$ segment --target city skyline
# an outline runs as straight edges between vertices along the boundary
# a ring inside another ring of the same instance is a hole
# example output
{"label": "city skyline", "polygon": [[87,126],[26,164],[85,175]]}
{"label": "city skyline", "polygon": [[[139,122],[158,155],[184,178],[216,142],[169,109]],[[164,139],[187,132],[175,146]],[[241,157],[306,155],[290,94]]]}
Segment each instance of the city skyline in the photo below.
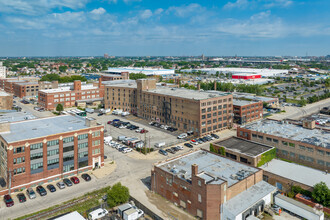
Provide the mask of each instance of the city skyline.
{"label": "city skyline", "polygon": [[0,35],[0,56],[99,56],[105,53],[116,56],[194,56],[202,54],[206,56],[233,56],[237,54],[241,56],[304,56],[308,55],[319,56],[329,54],[329,42],[330,28],[327,22],[330,18],[328,11],[330,3],[324,0],[313,1],[267,0],[193,1],[186,0],[178,2],[161,0],[156,2],[148,0],[103,0],[99,1],[81,0],[55,0],[51,1],[35,0],[28,1],[16,0],[9,1],[0,0],[0,27],[3,31]]}

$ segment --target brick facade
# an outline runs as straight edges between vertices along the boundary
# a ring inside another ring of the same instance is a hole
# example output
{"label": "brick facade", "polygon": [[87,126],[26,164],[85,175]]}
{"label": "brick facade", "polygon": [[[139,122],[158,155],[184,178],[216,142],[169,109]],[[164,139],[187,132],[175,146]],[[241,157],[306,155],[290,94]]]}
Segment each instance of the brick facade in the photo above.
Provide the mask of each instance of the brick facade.
{"label": "brick facade", "polygon": [[235,105],[235,100],[233,103],[234,121],[235,123],[242,124],[254,121],[263,118],[263,104],[260,100],[260,102],[254,102],[244,105]]}

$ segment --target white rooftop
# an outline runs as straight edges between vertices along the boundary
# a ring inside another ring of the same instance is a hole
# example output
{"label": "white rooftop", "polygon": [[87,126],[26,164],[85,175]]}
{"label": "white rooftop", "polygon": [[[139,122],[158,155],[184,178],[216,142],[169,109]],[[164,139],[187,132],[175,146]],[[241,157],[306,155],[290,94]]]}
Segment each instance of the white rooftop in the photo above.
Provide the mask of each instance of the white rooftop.
{"label": "white rooftop", "polygon": [[146,68],[128,67],[117,67],[113,68],[108,68],[108,70],[104,72],[111,73],[119,73],[123,72],[136,73],[142,73],[146,75],[162,75],[175,74],[175,70],[173,69],[162,69]]}
{"label": "white rooftop", "polygon": [[[53,93],[64,92],[73,91],[73,86],[63,86],[58,88],[45,90],[40,90],[41,92],[50,93],[48,94]],[[91,84],[87,84],[85,85],[81,85],[81,90],[87,90],[94,89],[98,89],[98,87],[96,87]]]}
{"label": "white rooftop", "polygon": [[83,129],[88,128],[85,124],[85,120],[84,118],[69,115],[59,116],[29,120],[17,122],[10,123],[10,132],[4,132],[0,133],[0,134],[7,143],[9,143],[42,137],[44,137],[60,133],[64,133]]}
{"label": "white rooftop", "polygon": [[54,219],[55,220],[85,220],[85,218],[76,211],[75,211],[73,212],[72,212],[68,214],[62,216]]}
{"label": "white rooftop", "polygon": [[308,129],[298,125],[292,124],[282,121],[283,122],[272,120],[264,120],[256,122],[243,126],[243,128],[259,132],[284,138],[302,142],[330,149],[330,132],[325,130],[315,129]]}
{"label": "white rooftop", "polygon": [[236,216],[243,212],[247,209],[251,207],[256,203],[266,196],[276,191],[276,187],[273,186],[264,181],[261,181],[242,192],[225,203],[223,205],[225,210],[229,212],[234,216]]}
{"label": "white rooftop", "polygon": [[293,163],[291,163],[276,159],[273,159],[273,160],[266,164],[261,167],[264,170],[294,181],[313,187],[313,186],[321,181],[325,182],[330,189],[330,174],[326,174],[325,172],[308,167],[300,165]]}

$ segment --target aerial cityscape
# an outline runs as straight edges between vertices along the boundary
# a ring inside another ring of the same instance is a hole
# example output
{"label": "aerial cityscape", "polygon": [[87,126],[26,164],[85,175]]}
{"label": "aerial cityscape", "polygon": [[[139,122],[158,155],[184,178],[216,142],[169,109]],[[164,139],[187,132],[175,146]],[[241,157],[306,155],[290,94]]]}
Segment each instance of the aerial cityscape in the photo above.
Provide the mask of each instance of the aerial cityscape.
{"label": "aerial cityscape", "polygon": [[78,0],[0,0],[0,166],[0,220],[17,219],[92,220],[96,219],[127,220],[184,220],[188,219],[213,220],[297,220],[301,219],[320,220],[330,219],[330,15],[330,2],[325,0],[228,0],[224,1]]}

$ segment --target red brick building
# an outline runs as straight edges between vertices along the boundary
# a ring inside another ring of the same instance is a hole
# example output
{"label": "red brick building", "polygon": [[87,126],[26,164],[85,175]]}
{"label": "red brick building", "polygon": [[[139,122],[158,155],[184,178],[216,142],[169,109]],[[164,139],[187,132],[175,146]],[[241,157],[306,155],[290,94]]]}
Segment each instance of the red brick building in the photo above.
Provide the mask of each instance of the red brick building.
{"label": "red brick building", "polygon": [[88,100],[98,98],[104,98],[104,87],[101,80],[99,80],[98,86],[91,84],[82,84],[82,81],[76,80],[73,85],[63,86],[56,89],[41,90],[39,91],[38,100],[39,106],[44,108],[48,110],[54,110],[58,104],[62,104],[64,108],[65,107],[70,107],[75,106],[76,100]]}
{"label": "red brick building", "polygon": [[129,72],[121,72],[120,76],[119,74],[101,74],[101,80],[104,81],[122,80],[128,80],[129,78]]}
{"label": "red brick building", "polygon": [[255,102],[257,101],[248,101],[244,100],[234,99],[233,102],[234,122],[239,124],[243,124],[263,118],[263,102],[261,101]]}
{"label": "red brick building", "polygon": [[39,86],[38,82],[16,82],[12,84],[13,88],[13,94],[18,97],[21,98],[31,98],[36,97],[38,96]]}
{"label": "red brick building", "polygon": [[276,191],[276,188],[267,183],[262,180],[263,174],[262,170],[212,153],[204,150],[198,150],[196,151],[187,153],[155,164],[151,172],[151,190],[164,197],[191,214],[201,219],[245,219],[250,215],[256,215],[263,211],[264,207],[271,203],[272,193]]}
{"label": "red brick building", "polygon": [[[82,118],[68,115],[17,122],[0,124],[0,138],[1,144],[0,149],[1,153],[0,176],[7,182],[7,187],[11,185],[11,190],[16,191],[40,184],[57,180],[61,178],[80,173],[104,165],[104,147],[103,143],[104,131],[104,127],[96,124],[96,120],[91,118],[82,119]],[[0,195],[7,194],[9,188],[1,188]]]}

